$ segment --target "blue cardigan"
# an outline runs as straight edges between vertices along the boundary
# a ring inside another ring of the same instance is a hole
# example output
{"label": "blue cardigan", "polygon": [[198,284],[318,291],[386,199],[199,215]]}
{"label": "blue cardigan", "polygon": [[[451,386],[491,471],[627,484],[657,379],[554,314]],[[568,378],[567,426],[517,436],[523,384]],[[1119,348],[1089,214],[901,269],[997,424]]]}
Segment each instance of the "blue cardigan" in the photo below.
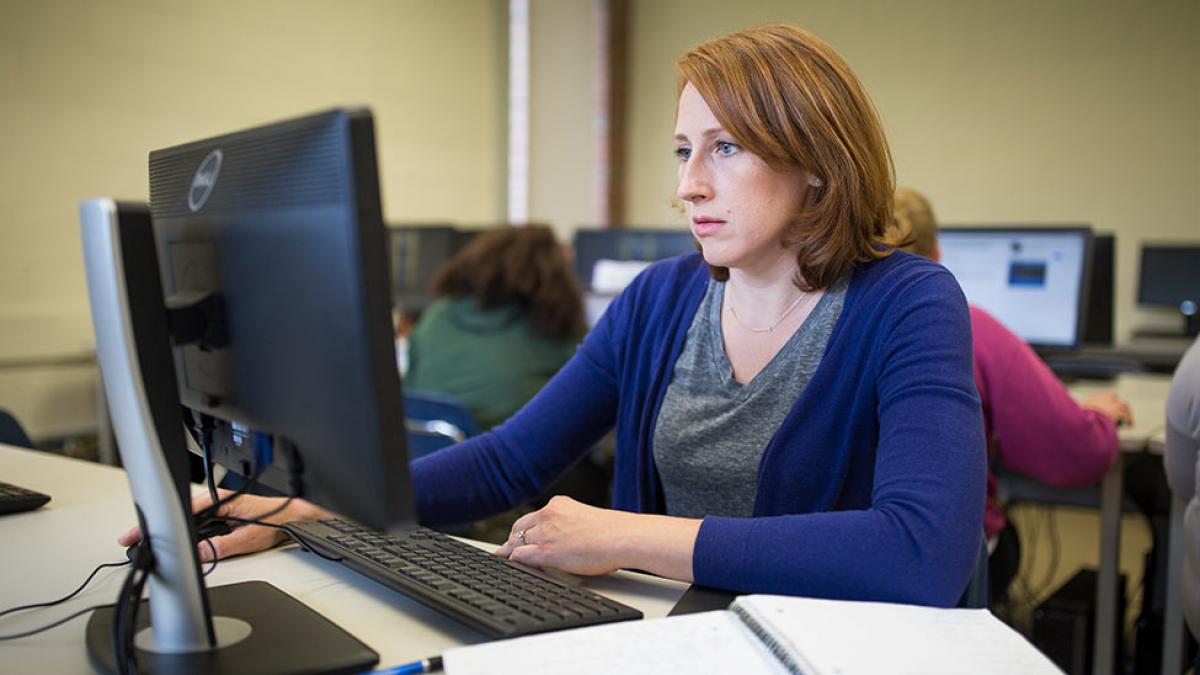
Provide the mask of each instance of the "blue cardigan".
{"label": "blue cardigan", "polygon": [[[978,396],[973,379],[970,324],[966,301],[955,280],[942,266],[898,251],[887,258],[856,265],[843,309],[817,371],[763,453],[753,518],[705,517],[693,550],[693,574],[697,584],[739,591],[953,606],[974,570],[982,529],[985,488],[985,444]],[[658,262],[643,273],[613,302],[573,357],[533,400],[507,422],[487,433],[413,462],[413,481],[421,522],[433,525],[467,521],[494,514],[535,497],[615,425],[617,430],[613,508],[645,513],[665,512],[651,446],[654,424],[690,324],[704,294],[710,276],[698,253]]]}

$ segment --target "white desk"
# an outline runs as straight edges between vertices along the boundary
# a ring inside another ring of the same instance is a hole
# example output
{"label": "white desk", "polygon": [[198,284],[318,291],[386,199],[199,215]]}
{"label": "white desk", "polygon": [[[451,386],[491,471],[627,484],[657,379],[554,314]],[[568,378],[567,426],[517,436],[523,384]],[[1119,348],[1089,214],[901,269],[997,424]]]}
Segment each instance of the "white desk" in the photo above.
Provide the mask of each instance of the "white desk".
{"label": "white desk", "polygon": [[[0,572],[5,580],[0,589],[0,609],[62,597],[79,585],[96,564],[125,560],[124,550],[115,543],[116,536],[135,521],[125,472],[116,468],[0,445],[0,480],[48,493],[53,500],[40,510],[0,517]],[[380,654],[380,666],[397,665],[440,653],[449,647],[486,640],[479,633],[330,561],[325,561],[291,546],[222,562],[208,578],[210,587],[259,578],[289,593],[355,635]],[[85,615],[59,627],[26,639],[0,643],[0,661],[5,672],[79,673],[92,671],[84,645]],[[583,586],[641,610],[647,618],[666,616],[688,584],[624,571],[603,577],[584,579]],[[127,568],[103,570],[82,594],[62,605],[0,618],[0,635],[37,627],[84,608],[114,601]]]}
{"label": "white desk", "polygon": [[[1125,459],[1132,455],[1154,451],[1153,439],[1162,435],[1165,423],[1165,404],[1170,385],[1170,377],[1158,374],[1129,373],[1121,375],[1113,381],[1084,381],[1073,383],[1067,387],[1073,397],[1080,401],[1100,391],[1113,390],[1130,404],[1135,422],[1132,426],[1118,428],[1122,456],[1107,472],[1100,485],[1100,512],[1101,524],[1097,589],[1097,617],[1093,650],[1093,674],[1110,675],[1115,672],[1112,645],[1118,637],[1121,617],[1117,615],[1120,541],[1120,522],[1123,497],[1122,470]],[[1165,650],[1162,668],[1164,674],[1182,672],[1182,647],[1172,661]],[[1178,605],[1177,588],[1177,580],[1168,579],[1168,616],[1172,605]],[[1183,629],[1179,620],[1172,629],[1169,620],[1165,627],[1166,647],[1170,647],[1172,630],[1177,632]],[[1161,444],[1156,451],[1161,456]]]}

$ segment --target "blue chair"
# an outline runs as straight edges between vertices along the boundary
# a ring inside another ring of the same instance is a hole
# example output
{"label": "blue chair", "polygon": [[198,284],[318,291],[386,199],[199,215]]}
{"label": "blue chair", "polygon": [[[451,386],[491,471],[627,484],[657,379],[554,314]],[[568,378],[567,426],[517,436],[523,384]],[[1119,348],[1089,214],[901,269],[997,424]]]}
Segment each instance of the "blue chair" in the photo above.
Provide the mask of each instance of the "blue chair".
{"label": "blue chair", "polygon": [[0,409],[0,443],[10,445],[34,449],[34,445],[23,428],[13,415],[4,409]]}
{"label": "blue chair", "polygon": [[405,389],[404,409],[410,458],[416,458],[464,440],[480,433],[470,412],[461,400],[451,395],[412,389]]}

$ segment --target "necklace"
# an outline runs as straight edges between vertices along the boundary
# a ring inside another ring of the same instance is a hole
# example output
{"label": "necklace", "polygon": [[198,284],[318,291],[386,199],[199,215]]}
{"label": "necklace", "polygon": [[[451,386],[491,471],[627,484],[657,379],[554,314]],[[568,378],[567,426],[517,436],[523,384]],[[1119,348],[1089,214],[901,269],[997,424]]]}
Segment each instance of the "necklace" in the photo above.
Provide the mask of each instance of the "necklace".
{"label": "necklace", "polygon": [[[809,296],[810,293],[806,291],[801,293],[770,325],[764,328],[752,327],[743,322],[737,313],[734,304],[730,301],[729,306],[731,314],[737,323],[745,330],[756,333],[765,333],[772,332],[791,312],[804,299]],[[733,299],[731,294],[730,299]]]}

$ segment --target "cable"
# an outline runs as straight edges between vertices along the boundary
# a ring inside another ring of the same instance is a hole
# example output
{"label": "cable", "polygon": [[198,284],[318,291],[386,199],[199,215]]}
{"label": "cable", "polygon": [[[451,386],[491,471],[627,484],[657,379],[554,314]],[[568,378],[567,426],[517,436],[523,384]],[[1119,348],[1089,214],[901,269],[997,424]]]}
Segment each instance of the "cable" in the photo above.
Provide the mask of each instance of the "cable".
{"label": "cable", "polygon": [[198,442],[202,450],[206,482],[210,498],[210,503],[214,504],[219,501],[215,484],[214,473],[214,464],[212,458],[212,447],[214,424],[212,417],[206,414],[200,414],[200,428]]}
{"label": "cable", "polygon": [[74,613],[47,625],[21,633],[9,635],[0,636],[0,641],[13,640],[31,636],[61,625],[84,614],[101,609],[113,607],[112,603],[107,604],[95,605]]}
{"label": "cable", "polygon": [[203,576],[206,577],[216,569],[218,561],[217,553],[215,547],[210,538],[207,538],[203,540],[209,547],[212,557],[211,565],[208,570],[203,573]]}
{"label": "cable", "polygon": [[128,621],[128,630],[125,644],[128,651],[128,656],[131,675],[136,675],[137,669],[134,637],[136,633],[138,615],[140,610],[142,593],[150,574],[150,570],[143,570],[141,576],[135,581],[131,594],[131,609]]}
{"label": "cable", "polygon": [[[273,523],[264,522],[253,519],[246,519],[229,516],[223,517],[227,520],[244,524],[257,525],[281,530],[287,535],[290,540],[304,550],[327,560],[338,562],[343,562],[343,558],[329,555],[311,547],[289,530],[286,526]],[[260,517],[267,517],[280,509],[276,509],[268,514]]]}
{"label": "cable", "polygon": [[[210,485],[211,505],[195,514],[196,519],[203,522],[209,520],[220,520],[247,525],[255,525],[282,530],[290,540],[304,550],[330,561],[342,562],[343,558],[328,555],[311,547],[301,540],[283,525],[265,522],[265,519],[281,512],[289,506],[291,501],[299,496],[302,472],[299,455],[292,450],[289,458],[291,495],[279,506],[263,514],[259,514],[253,518],[243,518],[219,513],[220,508],[252,489],[257,484],[258,470],[254,473],[233,493],[218,501],[215,495],[215,490]],[[212,475],[212,462],[207,443],[202,443],[206,475]],[[216,569],[217,559],[215,547],[208,541],[213,557],[213,564],[205,574],[206,576]]]}
{"label": "cable", "polygon": [[6,610],[0,611],[0,617],[20,611],[37,608],[49,607],[63,603],[70,599],[82,591],[91,581],[101,569],[128,565],[129,561],[114,563],[104,563],[97,566],[79,587],[69,594],[57,600],[14,607]]}
{"label": "cable", "polygon": [[[137,605],[141,599],[141,591],[146,579],[156,566],[150,538],[142,510],[139,506],[136,511],[143,538],[143,544],[137,547],[130,569],[118,594],[112,625],[112,649],[116,673],[136,673],[136,652],[134,648],[134,633]],[[136,578],[139,571],[143,574],[140,581]]]}

